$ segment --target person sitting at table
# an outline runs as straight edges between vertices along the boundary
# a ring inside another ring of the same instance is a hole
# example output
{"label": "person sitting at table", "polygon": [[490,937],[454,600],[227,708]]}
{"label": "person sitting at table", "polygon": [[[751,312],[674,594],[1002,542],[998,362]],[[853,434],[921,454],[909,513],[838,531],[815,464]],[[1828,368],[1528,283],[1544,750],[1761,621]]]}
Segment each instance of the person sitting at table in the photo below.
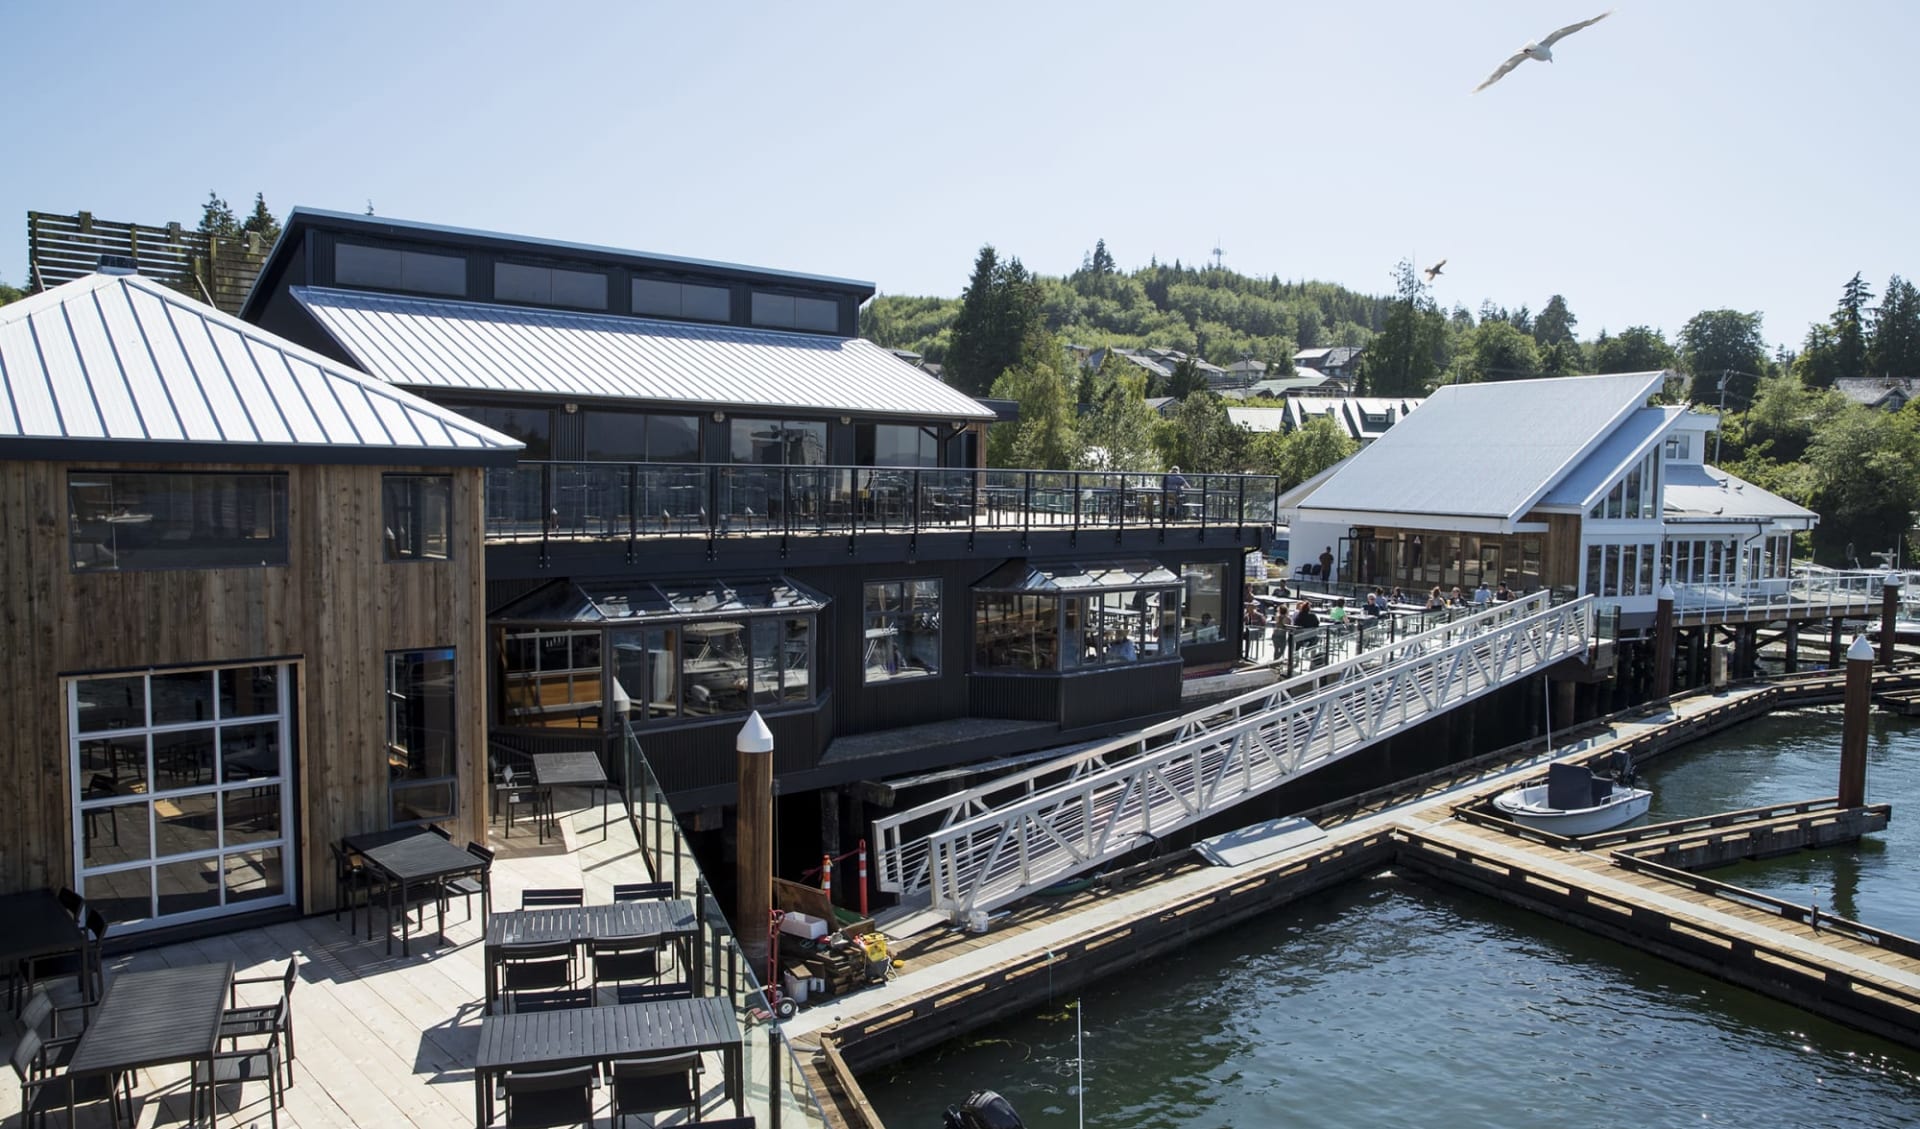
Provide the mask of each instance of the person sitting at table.
{"label": "person sitting at table", "polygon": [[1505,602],[1513,600],[1515,596],[1514,592],[1510,589],[1507,583],[1503,580],[1497,589],[1494,594],[1494,600],[1501,602]]}
{"label": "person sitting at table", "polygon": [[1121,635],[1113,642],[1109,650],[1109,654],[1115,661],[1124,662],[1133,662],[1137,660],[1137,650],[1134,642],[1129,636]]}
{"label": "person sitting at table", "polygon": [[1441,588],[1435,584],[1431,589],[1425,606],[1427,611],[1435,611],[1444,609],[1447,604]]}
{"label": "person sitting at table", "polygon": [[1448,601],[1451,606],[1458,607],[1463,607],[1467,605],[1467,600],[1462,588],[1456,584],[1452,589]]}
{"label": "person sitting at table", "polygon": [[1320,621],[1309,600],[1300,601],[1292,618],[1292,626],[1297,629],[1305,630],[1316,628],[1320,625]]}
{"label": "person sitting at table", "polygon": [[1395,586],[1392,590],[1389,600],[1390,605],[1405,605],[1408,601],[1403,591],[1399,586]]}

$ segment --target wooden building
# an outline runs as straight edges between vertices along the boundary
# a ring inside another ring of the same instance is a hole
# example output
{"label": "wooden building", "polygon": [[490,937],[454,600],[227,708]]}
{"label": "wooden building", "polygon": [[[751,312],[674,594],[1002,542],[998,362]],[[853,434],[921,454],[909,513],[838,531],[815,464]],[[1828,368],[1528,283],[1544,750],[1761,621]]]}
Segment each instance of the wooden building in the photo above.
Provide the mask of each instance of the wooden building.
{"label": "wooden building", "polygon": [[334,896],[329,847],[343,836],[428,819],[477,838],[483,834],[488,783],[480,752],[485,746],[483,468],[514,463],[518,442],[134,274],[97,273],[0,309],[0,619],[7,627],[0,691],[0,771],[11,796],[0,812],[0,891],[72,884],[122,932],[246,915],[324,910]]}
{"label": "wooden building", "polygon": [[786,795],[1029,752],[1176,713],[1186,672],[1238,658],[1243,558],[1270,531],[1274,480],[1195,476],[1184,493],[1163,495],[1159,476],[984,470],[982,453],[993,410],[855,334],[871,283],[297,208],[241,316],[523,442],[518,466],[489,472],[485,499],[490,736],[500,755],[592,745],[615,770],[638,747],[684,810],[725,807],[734,799],[734,736],[749,710],[760,710],[776,735],[776,768]]}

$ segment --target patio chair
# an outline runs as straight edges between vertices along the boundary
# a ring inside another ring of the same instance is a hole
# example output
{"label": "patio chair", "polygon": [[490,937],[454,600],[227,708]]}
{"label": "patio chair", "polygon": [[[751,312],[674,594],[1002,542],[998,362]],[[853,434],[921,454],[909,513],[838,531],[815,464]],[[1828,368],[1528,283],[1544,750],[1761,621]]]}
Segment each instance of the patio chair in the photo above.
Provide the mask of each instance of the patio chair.
{"label": "patio chair", "polygon": [[83,921],[86,906],[84,897],[69,887],[63,887],[57,892],[57,897],[62,906],[72,914],[76,922]]}
{"label": "patio chair", "polygon": [[471,897],[477,893],[482,899],[483,909],[483,919],[491,916],[491,894],[490,873],[496,852],[470,841],[466,844],[465,851],[483,864],[479,875],[462,876],[442,884],[440,890],[442,904],[448,902],[454,897],[462,898],[467,911],[467,920],[471,920]]}
{"label": "patio chair", "polygon": [[[290,1088],[293,1083],[291,1062],[296,1058],[291,1007],[291,995],[297,980],[298,957],[289,958],[284,972],[276,975],[234,978],[230,991],[230,1006],[221,1019],[220,1040],[235,1041],[245,1038],[278,1036],[284,1038],[286,1046],[284,1061],[286,1074],[284,1087]],[[280,984],[280,1000],[270,1005],[241,1007],[238,998],[238,986],[250,984]]]}
{"label": "patio chair", "polygon": [[656,980],[661,973],[660,944],[658,938],[630,936],[589,939],[587,955],[592,985],[596,989],[603,983],[619,984],[625,982]]}
{"label": "patio chair", "polygon": [[[79,1030],[85,1027],[87,1009],[83,1004],[62,1008],[55,1006],[45,989],[35,988],[29,1000],[19,1013],[18,1018],[22,1029],[34,1032],[42,1044],[38,1065],[45,1071],[64,1068],[79,1040]],[[60,1016],[69,1013],[75,1014],[78,1019],[75,1031],[65,1035],[60,1034]]]}
{"label": "patio chair", "polygon": [[505,1103],[505,1125],[510,1129],[551,1129],[562,1126],[591,1126],[593,1121],[594,1092],[598,1084],[597,1067],[589,1064],[557,1070],[537,1072],[508,1071],[500,1078],[500,1090]]}
{"label": "patio chair", "polygon": [[615,1060],[609,1065],[608,1076],[612,1097],[610,1115],[613,1129],[619,1129],[625,1118],[635,1115],[686,1109],[689,1121],[696,1117],[700,1100],[698,1077],[702,1070],[701,1054],[690,1051],[660,1056]]}
{"label": "patio chair", "polygon": [[99,1000],[104,990],[104,973],[101,956],[102,945],[110,927],[106,919],[96,910],[88,908],[85,912],[86,943],[78,956],[68,953],[37,957],[25,962],[24,975],[28,985],[41,978],[74,975],[80,979],[84,999],[90,1002]]}
{"label": "patio chair", "polygon": [[695,998],[693,986],[690,982],[669,982],[665,983],[640,983],[619,985],[616,989],[617,1003],[624,1004]]}
{"label": "patio chair", "polygon": [[[28,1028],[21,1032],[10,1057],[10,1063],[19,1080],[22,1124],[43,1127],[47,1124],[46,1115],[54,1111],[66,1112],[70,1109],[103,1101],[116,1102],[124,1089],[125,1111],[129,1124],[134,1118],[131,1084],[127,1075],[73,1077],[53,1070],[44,1057],[46,1048],[37,1032]],[[117,1125],[121,1110],[116,1104],[111,1117]]]}
{"label": "patio chair", "polygon": [[[282,1070],[279,1048],[279,1031],[291,1022],[284,1015],[270,1020],[264,1025],[267,1032],[265,1043],[259,1047],[217,1053],[210,1064],[196,1061],[193,1066],[193,1082],[195,1086],[206,1086],[210,1110],[215,1102],[213,1091],[216,1086],[264,1081],[268,1084],[270,1124],[273,1129],[278,1127],[278,1110],[284,1103],[284,1093],[280,1081]],[[289,1006],[284,999],[272,1010],[285,1013]],[[224,1021],[221,1034],[225,1035]]]}
{"label": "patio chair", "polygon": [[521,909],[551,907],[580,907],[584,905],[584,888],[543,888],[523,890],[521,901]]}
{"label": "patio chair", "polygon": [[499,960],[502,992],[509,1010],[517,1010],[517,997],[524,994],[574,988],[573,944],[569,941],[509,945],[501,947]]}
{"label": "patio chair", "polygon": [[337,922],[341,905],[345,904],[349,911],[349,935],[357,932],[358,909],[364,904],[368,909],[370,928],[372,913],[372,892],[378,882],[373,872],[335,843],[329,846],[334,865],[335,897],[333,919]]}
{"label": "patio chair", "polygon": [[645,882],[639,883],[615,884],[612,891],[612,901],[617,903],[626,901],[668,899],[672,898],[675,892],[673,882]]}
{"label": "patio chair", "polygon": [[505,815],[505,837],[511,838],[517,808],[525,808],[531,811],[539,841],[544,843],[548,823],[551,819],[551,791],[516,776],[514,769],[510,765],[502,767],[500,780],[495,789],[496,811]]}

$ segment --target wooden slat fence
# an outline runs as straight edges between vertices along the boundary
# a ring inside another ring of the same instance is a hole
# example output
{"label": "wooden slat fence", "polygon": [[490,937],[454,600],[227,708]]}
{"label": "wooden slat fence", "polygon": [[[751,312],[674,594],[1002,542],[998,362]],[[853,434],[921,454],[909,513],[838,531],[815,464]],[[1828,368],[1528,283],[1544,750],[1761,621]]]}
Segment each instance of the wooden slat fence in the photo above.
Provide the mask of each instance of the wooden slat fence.
{"label": "wooden slat fence", "polygon": [[102,220],[85,211],[70,216],[28,211],[30,285],[42,291],[94,272],[103,254],[131,258],[139,272],[231,314],[237,314],[271,247],[252,232],[235,238],[217,238],[184,228],[178,223],[156,226]]}

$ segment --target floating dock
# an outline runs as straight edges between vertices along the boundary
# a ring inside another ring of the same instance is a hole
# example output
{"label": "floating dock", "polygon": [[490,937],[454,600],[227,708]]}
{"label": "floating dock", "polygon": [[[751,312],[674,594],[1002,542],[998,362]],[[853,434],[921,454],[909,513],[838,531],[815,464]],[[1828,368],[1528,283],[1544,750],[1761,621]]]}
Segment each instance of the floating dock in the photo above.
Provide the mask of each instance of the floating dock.
{"label": "floating dock", "polygon": [[[904,962],[893,981],[813,1006],[785,1025],[800,1050],[819,1050],[809,1067],[817,1092],[840,1099],[837,1112],[847,1125],[878,1127],[853,1077],[1067,994],[1079,987],[1316,892],[1390,868],[1403,868],[1508,901],[1902,1044],[1920,1048],[1920,943],[1719,882],[1693,869],[1848,842],[1885,827],[1892,813],[1884,804],[1849,809],[1823,798],[1566,840],[1495,818],[1486,802],[1501,790],[1544,771],[1545,755],[1495,765],[1476,762],[1311,814],[1327,834],[1237,867],[1208,866],[1192,856],[1128,888],[1098,887],[1058,899],[1030,899],[998,918],[984,935],[943,928],[906,939],[895,947]],[[1554,758],[1604,768],[1624,749],[1638,762],[1776,708],[1840,701],[1844,678],[1837,671],[1687,697],[1555,750]],[[1876,693],[1920,693],[1920,673],[1877,673]]]}

